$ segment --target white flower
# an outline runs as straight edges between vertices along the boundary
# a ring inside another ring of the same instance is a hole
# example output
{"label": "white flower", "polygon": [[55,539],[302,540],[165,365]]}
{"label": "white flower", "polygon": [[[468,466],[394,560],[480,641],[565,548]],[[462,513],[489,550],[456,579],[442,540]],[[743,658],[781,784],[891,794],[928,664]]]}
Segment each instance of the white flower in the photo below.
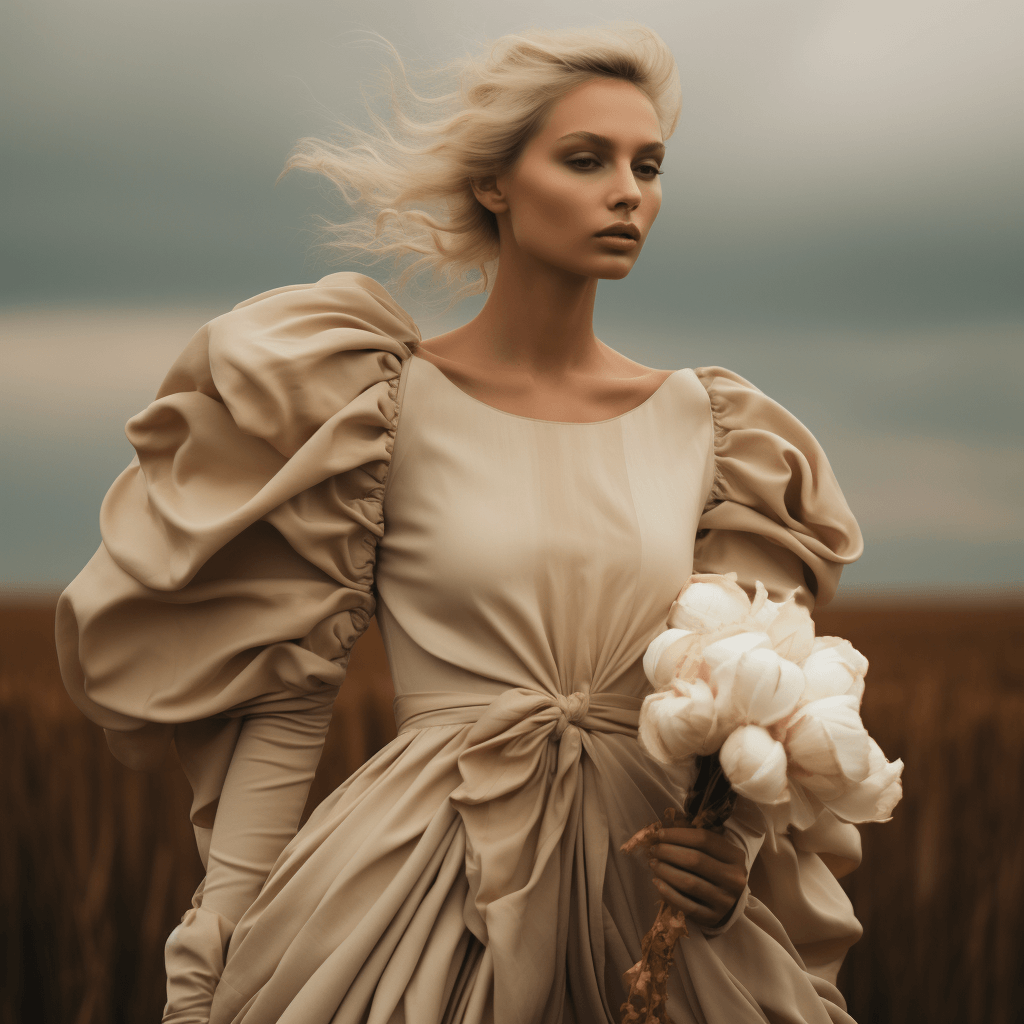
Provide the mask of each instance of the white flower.
{"label": "white flower", "polygon": [[852,695],[856,697],[859,707],[864,689],[864,677],[868,668],[868,660],[846,640],[838,637],[819,637],[814,640],[811,652],[801,665],[808,681],[804,699],[815,700],[831,696]]}
{"label": "white flower", "polygon": [[641,708],[639,727],[639,738],[642,744],[654,758],[664,763],[678,764],[696,754],[710,754],[719,748],[727,731],[719,725],[713,694],[705,682],[699,680],[692,682],[674,681],[670,688],[647,696]]}
{"label": "white flower", "polygon": [[768,634],[761,632],[736,632],[734,634],[707,644],[703,650],[703,656],[712,674],[721,665],[735,660],[743,654],[755,648],[769,648],[771,644]]}
{"label": "white flower", "polygon": [[778,614],[782,607],[782,603],[772,602],[767,595],[767,590],[761,580],[756,580],[755,585],[755,597],[751,605],[749,620],[758,630],[766,630]]}
{"label": "white flower", "polygon": [[645,674],[655,690],[664,690],[674,678],[690,679],[695,678],[701,662],[701,635],[690,630],[680,629],[669,629],[660,634],[650,644],[644,656],[643,665]]}
{"label": "white flower", "polygon": [[726,739],[721,748],[719,756],[723,771],[728,778],[733,789],[740,795],[761,804],[771,805],[784,803],[789,799],[785,748],[763,728],[756,725],[746,725],[735,730]]}
{"label": "white flower", "polygon": [[804,676],[800,667],[780,656],[772,649],[765,647],[752,647],[734,659],[720,662],[713,670],[710,677],[711,688],[715,691],[719,717],[733,722],[769,726],[786,718],[795,710],[804,690]]}
{"label": "white flower", "polygon": [[773,649],[783,657],[798,664],[802,663],[811,653],[814,640],[814,624],[807,609],[791,599],[782,604],[766,631]]}
{"label": "white flower", "polygon": [[801,778],[802,783],[826,799],[815,783],[815,777],[839,778],[854,783],[863,781],[868,775],[869,737],[858,712],[858,699],[852,695],[840,695],[814,700],[801,707],[789,725],[784,742],[791,762],[810,775],[811,779]]}
{"label": "white flower", "polygon": [[824,804],[817,794],[805,788],[806,780],[794,778],[791,772],[788,778],[790,799],[789,804],[785,807],[783,820],[779,821],[776,831],[785,832],[790,824],[797,829],[804,830],[810,828],[818,818],[824,808]]}
{"label": "white flower", "polygon": [[792,598],[781,604],[769,600],[766,585],[757,580],[752,602],[733,574],[692,574],[668,614],[668,629],[653,640],[643,658],[644,672],[657,692],[646,697],[640,714],[639,741],[659,762],[695,766],[695,756],[718,752],[723,771],[738,794],[760,805],[772,829],[809,828],[827,806],[841,821],[886,821],[902,795],[902,760],[890,764],[865,729],[859,712],[868,660],[847,641],[837,637],[815,637],[810,612]]}
{"label": "white flower", "polygon": [[736,572],[724,575],[712,574],[694,574],[680,592],[670,609],[668,623],[669,627],[690,629],[702,633],[712,632],[722,627],[743,620],[750,612],[750,601],[745,592],[736,582]]}
{"label": "white flower", "polygon": [[840,797],[824,802],[841,820],[853,823],[872,821],[882,822],[891,820],[892,810],[902,797],[901,775],[903,768],[902,758],[890,763],[876,742],[868,736],[869,750],[868,758],[869,772],[866,778]]}

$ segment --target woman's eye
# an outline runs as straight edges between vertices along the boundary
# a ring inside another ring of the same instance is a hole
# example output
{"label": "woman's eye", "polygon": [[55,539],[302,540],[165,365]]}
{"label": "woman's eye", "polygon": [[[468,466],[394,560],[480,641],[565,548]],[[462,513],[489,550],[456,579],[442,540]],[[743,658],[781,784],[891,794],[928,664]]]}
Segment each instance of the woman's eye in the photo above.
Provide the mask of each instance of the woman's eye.
{"label": "woman's eye", "polygon": [[[591,157],[582,157],[580,158],[574,158],[568,161],[569,165],[577,168],[581,170],[586,170],[591,168],[579,165],[591,165],[599,163],[596,159]],[[663,173],[656,165],[648,164],[638,166],[637,171],[648,172],[652,175],[649,180],[654,180],[654,177]]]}

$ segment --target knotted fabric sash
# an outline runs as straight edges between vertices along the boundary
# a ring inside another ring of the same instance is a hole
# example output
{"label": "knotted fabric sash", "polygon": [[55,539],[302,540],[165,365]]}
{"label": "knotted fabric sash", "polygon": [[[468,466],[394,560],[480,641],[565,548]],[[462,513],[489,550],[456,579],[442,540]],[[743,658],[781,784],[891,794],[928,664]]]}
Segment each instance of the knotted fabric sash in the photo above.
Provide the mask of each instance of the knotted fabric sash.
{"label": "knotted fabric sash", "polygon": [[[566,985],[565,969],[574,853],[585,823],[588,848],[607,850],[607,822],[595,794],[583,793],[581,756],[600,732],[636,736],[642,697],[579,691],[568,696],[524,688],[510,688],[498,696],[441,692],[402,695],[395,702],[401,732],[433,725],[473,724],[458,762],[461,780],[449,800],[463,819],[466,835],[466,872],[470,887],[465,907],[465,923],[484,945],[494,974],[494,1024],[554,1024],[561,1019]],[[590,928],[602,931],[601,907],[590,907]]]}

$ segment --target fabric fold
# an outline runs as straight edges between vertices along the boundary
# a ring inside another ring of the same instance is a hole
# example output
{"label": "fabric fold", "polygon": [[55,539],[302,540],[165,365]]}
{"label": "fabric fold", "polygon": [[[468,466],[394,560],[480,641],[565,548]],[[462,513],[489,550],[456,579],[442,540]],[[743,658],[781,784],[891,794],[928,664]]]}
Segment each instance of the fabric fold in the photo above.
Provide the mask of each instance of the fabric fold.
{"label": "fabric fold", "polygon": [[[127,424],[137,456],[111,488],[101,511],[103,545],[59,600],[56,637],[67,691],[125,763],[154,768],[173,746],[193,788],[192,822],[207,875],[167,945],[167,1024],[559,1024],[617,1021],[625,971],[636,959],[659,902],[644,859],[621,853],[625,840],[684,799],[688,773],[652,762],[635,740],[646,683],[640,660],[690,569],[765,580],[773,599],[828,600],[844,565],[859,555],[860,535],[819,446],[797,420],[740,377],[720,368],[677,371],[637,409],[598,423],[560,423],[514,416],[473,399],[413,353],[420,332],[384,288],[363,275],[345,273],[257,295],[201,328],[174,364],[152,404]],[[676,1024],[850,1024],[833,978],[859,926],[828,867],[846,871],[859,857],[859,837],[824,819],[799,836],[765,835],[740,809],[728,827],[751,867],[749,890],[719,929],[694,929],[678,949],[668,995]],[[353,643],[378,612],[395,683],[398,736],[319,804],[302,830],[297,825]]]}
{"label": "fabric fold", "polygon": [[[490,703],[470,729],[458,763],[462,781],[449,799],[462,818],[466,834],[465,870],[469,886],[465,909],[466,925],[487,949],[493,967],[495,1024],[556,1024],[561,1019],[566,987],[565,969],[569,921],[560,896],[569,888],[584,799],[580,763],[587,733],[596,732],[635,736],[641,698],[578,691],[565,696],[514,687]],[[523,993],[523,977],[531,979],[527,993]],[[589,837],[601,844],[601,835]]]}
{"label": "fabric fold", "polygon": [[380,284],[361,274],[344,273],[255,296],[200,329],[171,368],[151,405],[128,422],[125,432],[137,455],[110,488],[100,510],[102,546],[58,600],[55,637],[65,687],[82,712],[105,729],[111,751],[132,768],[158,769],[169,752],[172,738],[194,793],[191,817],[207,875],[194,911],[187,913],[168,946],[169,999],[164,1020],[202,1024],[222,966],[211,941],[208,914],[214,914],[222,931],[244,914],[277,856],[296,830],[351,649],[374,613],[373,575],[377,542],[383,534],[383,497],[398,420],[400,371],[420,333]]}
{"label": "fabric fold", "polygon": [[863,537],[820,444],[798,419],[740,375],[716,365],[693,371],[708,392],[714,424],[714,480],[699,524],[694,553],[694,573],[738,572],[738,582],[752,595],[755,578],[766,584],[771,600],[782,601],[794,596],[803,606],[825,605],[835,595],[843,565],[856,561],[863,554]]}

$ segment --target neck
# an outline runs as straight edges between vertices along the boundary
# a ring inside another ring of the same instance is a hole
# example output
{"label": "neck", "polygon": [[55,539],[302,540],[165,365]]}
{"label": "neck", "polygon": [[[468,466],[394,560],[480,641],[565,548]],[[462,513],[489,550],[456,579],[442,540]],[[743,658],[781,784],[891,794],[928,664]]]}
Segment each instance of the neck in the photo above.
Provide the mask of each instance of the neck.
{"label": "neck", "polygon": [[593,332],[593,315],[598,279],[562,271],[508,246],[503,246],[497,273],[489,296],[481,312],[466,326],[472,333],[474,357],[537,377],[557,378],[572,370],[584,370],[602,359],[601,344]]}

